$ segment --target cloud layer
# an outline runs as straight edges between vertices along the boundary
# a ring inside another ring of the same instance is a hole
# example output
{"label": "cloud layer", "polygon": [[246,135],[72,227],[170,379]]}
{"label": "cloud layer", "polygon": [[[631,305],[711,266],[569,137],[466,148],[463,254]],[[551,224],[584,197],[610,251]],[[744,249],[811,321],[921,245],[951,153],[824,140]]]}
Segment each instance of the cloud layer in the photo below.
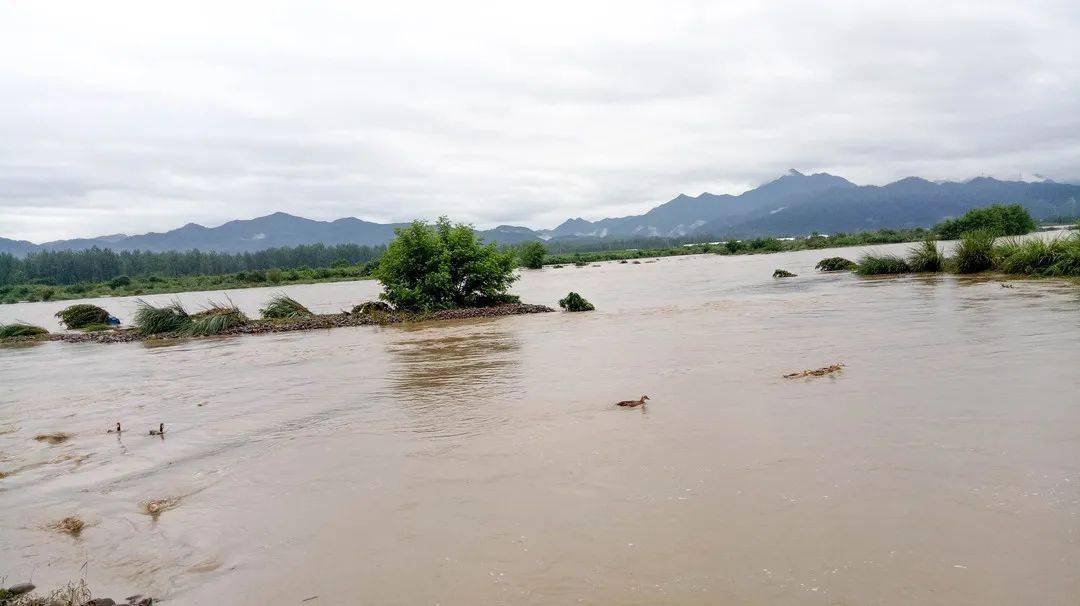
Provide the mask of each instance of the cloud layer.
{"label": "cloud layer", "polygon": [[169,229],[190,221],[212,225],[280,210],[323,220],[347,215],[388,222],[445,214],[486,227],[506,222],[548,228],[570,216],[595,218],[640,212],[681,192],[737,193],[794,167],[806,171],[826,170],[865,183],[880,183],[915,174],[933,179],[1044,174],[1058,180],[1080,179],[1080,6],[1073,2],[831,2],[600,2],[488,3],[451,2],[343,3],[3,3],[0,16],[0,236],[33,240]]}

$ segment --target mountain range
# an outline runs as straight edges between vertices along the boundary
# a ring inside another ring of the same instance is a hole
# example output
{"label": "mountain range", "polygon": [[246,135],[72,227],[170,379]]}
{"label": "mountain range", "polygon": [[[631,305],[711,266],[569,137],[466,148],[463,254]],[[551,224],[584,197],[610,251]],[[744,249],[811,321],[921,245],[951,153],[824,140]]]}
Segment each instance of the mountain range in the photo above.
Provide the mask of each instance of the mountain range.
{"label": "mountain range", "polygon": [[[859,186],[839,176],[822,173],[807,175],[793,170],[784,176],[738,195],[704,193],[697,196],[680,195],[642,214],[591,221],[575,217],[548,231],[505,225],[479,232],[488,241],[504,244],[556,239],[588,240],[592,239],[703,235],[719,238],[797,235],[927,226],[991,203],[1021,203],[1038,219],[1080,215],[1080,185],[1051,182],[1004,181],[981,177],[962,182],[933,182],[913,176],[882,186]],[[194,249],[237,252],[313,243],[377,245],[389,242],[399,224],[381,224],[350,217],[329,221],[317,221],[280,212],[248,220],[236,220],[211,228],[191,223],[169,232],[134,235],[121,234],[38,243],[0,238],[0,251],[20,256],[43,250],[79,250],[95,246],[123,250],[165,251]]]}

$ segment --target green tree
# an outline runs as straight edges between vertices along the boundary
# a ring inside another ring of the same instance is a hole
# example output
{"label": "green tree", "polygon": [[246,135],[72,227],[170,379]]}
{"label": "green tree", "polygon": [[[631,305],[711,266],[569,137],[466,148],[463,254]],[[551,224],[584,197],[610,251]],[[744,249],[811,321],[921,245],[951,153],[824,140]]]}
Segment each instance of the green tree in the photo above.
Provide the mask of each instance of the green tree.
{"label": "green tree", "polygon": [[543,244],[538,241],[533,241],[522,246],[519,252],[521,263],[524,267],[531,269],[538,269],[542,268],[546,250]]}
{"label": "green tree", "polygon": [[380,297],[400,309],[419,311],[488,305],[506,299],[506,292],[515,279],[515,254],[511,251],[500,252],[494,244],[483,245],[472,227],[464,224],[453,224],[444,216],[434,224],[418,221],[396,231],[396,237],[388,246],[374,274],[383,284],[384,292]]}
{"label": "green tree", "polygon": [[997,236],[1005,236],[1022,235],[1033,231],[1036,227],[1036,223],[1026,208],[1019,204],[1006,205],[996,204],[990,206],[974,209],[957,218],[945,220],[934,227],[934,231],[943,239],[957,239],[964,233],[979,230],[985,230]]}

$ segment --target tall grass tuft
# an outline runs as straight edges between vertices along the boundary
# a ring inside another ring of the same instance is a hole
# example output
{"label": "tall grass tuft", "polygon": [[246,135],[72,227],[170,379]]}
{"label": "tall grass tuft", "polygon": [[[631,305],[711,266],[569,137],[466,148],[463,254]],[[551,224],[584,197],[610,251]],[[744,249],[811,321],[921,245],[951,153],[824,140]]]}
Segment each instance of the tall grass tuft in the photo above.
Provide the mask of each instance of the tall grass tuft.
{"label": "tall grass tuft", "polygon": [[857,267],[856,263],[845,258],[841,257],[832,257],[823,259],[816,264],[816,269],[823,271],[848,271],[853,270]]}
{"label": "tall grass tuft", "polygon": [[995,266],[994,233],[988,230],[974,230],[963,234],[955,249],[952,261],[955,271],[963,274],[976,273],[989,270]]}
{"label": "tall grass tuft", "polygon": [[873,275],[882,275],[908,273],[911,269],[907,262],[901,257],[894,255],[881,255],[881,256],[866,254],[861,257],[855,270],[857,274],[866,276]]}
{"label": "tall grass tuft", "polygon": [[1002,271],[1011,274],[1046,276],[1080,276],[1080,232],[1063,238],[1046,241],[1037,238],[1021,241],[1011,240],[995,246],[995,255]]}
{"label": "tall grass tuft", "polygon": [[78,329],[97,324],[106,324],[109,316],[108,312],[102,308],[91,304],[76,304],[68,307],[56,313],[55,317],[59,318],[68,329]]}
{"label": "tall grass tuft", "polygon": [[945,259],[936,242],[933,238],[928,238],[910,249],[907,261],[912,271],[917,272],[938,272],[942,271]]}
{"label": "tall grass tuft", "polygon": [[35,336],[37,335],[48,334],[49,331],[43,328],[20,322],[6,325],[0,325],[0,339],[14,337]]}
{"label": "tall grass tuft", "polygon": [[188,328],[191,323],[191,317],[179,302],[175,301],[166,307],[156,307],[141,299],[137,303],[137,308],[134,318],[134,326],[141,332],[148,335],[169,333],[182,331]]}
{"label": "tall grass tuft", "polygon": [[270,319],[296,318],[309,317],[315,315],[309,309],[294,299],[286,295],[278,293],[269,300],[264,308],[260,309],[260,313],[263,318]]}
{"label": "tall grass tuft", "polygon": [[204,310],[190,316],[190,322],[186,329],[189,334],[199,336],[206,336],[219,334],[231,328],[247,323],[248,319],[244,313],[233,304],[225,305],[211,301]]}

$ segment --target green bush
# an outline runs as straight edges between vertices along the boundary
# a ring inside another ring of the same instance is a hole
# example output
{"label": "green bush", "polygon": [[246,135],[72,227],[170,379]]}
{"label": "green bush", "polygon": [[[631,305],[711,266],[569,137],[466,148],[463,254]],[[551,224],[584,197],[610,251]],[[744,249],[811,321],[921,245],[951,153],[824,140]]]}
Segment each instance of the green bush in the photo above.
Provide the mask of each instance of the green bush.
{"label": "green bush", "polygon": [[5,338],[42,335],[43,334],[48,334],[49,331],[43,328],[23,323],[12,323],[14,324],[0,325],[0,339]]}
{"label": "green bush", "polygon": [[274,268],[267,270],[266,275],[266,279],[270,282],[276,284],[282,282],[282,270]]}
{"label": "green bush", "polygon": [[155,307],[142,300],[138,300],[133,322],[136,329],[147,335],[177,332],[187,329],[191,322],[191,317],[178,301],[164,307]]}
{"label": "green bush", "polygon": [[570,312],[576,312],[591,311],[595,309],[593,305],[576,292],[569,292],[568,295],[559,301],[559,306],[563,309]]}
{"label": "green bush", "polygon": [[986,230],[996,236],[1009,236],[1026,234],[1036,229],[1036,223],[1026,208],[1019,204],[1006,205],[997,204],[969,211],[961,217],[944,221],[933,228],[941,239],[957,239],[967,232],[979,230]]}
{"label": "green bush", "polygon": [[895,255],[872,255],[868,254],[862,256],[858,262],[855,272],[863,276],[909,273],[911,269],[907,262],[902,258]]}
{"label": "green bush", "polygon": [[125,275],[115,277],[108,282],[108,286],[112,289],[116,289],[126,287],[132,283],[131,278]]}
{"label": "green bush", "polygon": [[69,329],[79,329],[94,324],[106,324],[109,316],[108,312],[102,308],[91,304],[76,304],[68,307],[56,313],[55,316]]}
{"label": "green bush", "polygon": [[531,269],[538,269],[542,268],[546,250],[544,246],[541,242],[535,241],[526,244],[520,248],[519,253],[522,266]]}
{"label": "green bush", "polygon": [[45,287],[40,290],[40,297],[42,301],[47,301],[51,300],[56,293],[56,289],[52,287]]}
{"label": "green bush", "polygon": [[820,260],[816,265],[816,269],[823,271],[849,271],[856,268],[856,263],[845,258],[841,257],[831,257]]}
{"label": "green bush", "polygon": [[909,250],[908,263],[912,271],[917,272],[938,272],[942,271],[944,264],[944,256],[939,249],[935,240],[928,238],[921,243],[913,247]]}
{"label": "green bush", "polygon": [[283,294],[277,294],[270,299],[264,308],[260,309],[260,313],[263,318],[273,319],[309,317],[315,315],[307,308],[294,299]]}
{"label": "green bush", "polygon": [[995,264],[995,254],[994,247],[995,233],[989,230],[981,229],[963,234],[955,249],[953,257],[951,261],[956,272],[964,274],[982,272],[993,268]]}
{"label": "green bush", "polygon": [[380,297],[400,309],[411,311],[423,311],[475,306],[484,304],[505,293],[516,278],[514,272],[516,259],[512,251],[502,252],[493,244],[483,245],[472,227],[462,224],[453,225],[446,217],[442,217],[433,225],[420,221],[396,230],[396,238],[389,244],[374,274],[381,281],[385,292]]}

